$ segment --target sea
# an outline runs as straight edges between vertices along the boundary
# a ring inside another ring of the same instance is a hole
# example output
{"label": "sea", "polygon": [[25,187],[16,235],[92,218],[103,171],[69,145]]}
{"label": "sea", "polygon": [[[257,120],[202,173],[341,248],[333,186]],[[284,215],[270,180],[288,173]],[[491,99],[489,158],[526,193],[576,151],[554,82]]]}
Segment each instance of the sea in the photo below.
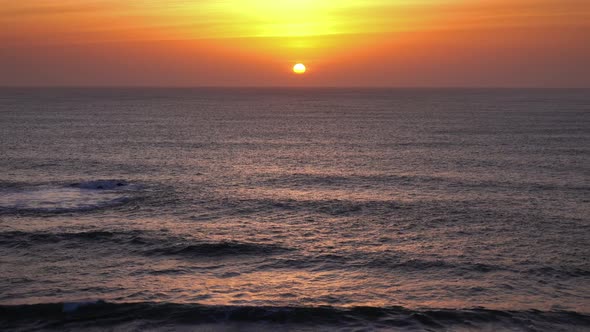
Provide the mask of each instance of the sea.
{"label": "sea", "polygon": [[184,88],[1,88],[0,93],[0,331],[414,331],[590,331],[590,90],[572,89]]}

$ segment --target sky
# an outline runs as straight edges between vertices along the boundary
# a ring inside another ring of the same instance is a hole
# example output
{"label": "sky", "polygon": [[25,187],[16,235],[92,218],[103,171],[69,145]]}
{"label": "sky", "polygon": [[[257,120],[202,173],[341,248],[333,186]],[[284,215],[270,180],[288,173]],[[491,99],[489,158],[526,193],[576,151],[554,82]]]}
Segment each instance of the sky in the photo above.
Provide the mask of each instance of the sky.
{"label": "sky", "polygon": [[[328,86],[447,87],[590,87],[590,0],[323,0],[0,0],[0,86]],[[293,65],[300,62],[308,66],[305,74],[297,75],[292,72]]]}

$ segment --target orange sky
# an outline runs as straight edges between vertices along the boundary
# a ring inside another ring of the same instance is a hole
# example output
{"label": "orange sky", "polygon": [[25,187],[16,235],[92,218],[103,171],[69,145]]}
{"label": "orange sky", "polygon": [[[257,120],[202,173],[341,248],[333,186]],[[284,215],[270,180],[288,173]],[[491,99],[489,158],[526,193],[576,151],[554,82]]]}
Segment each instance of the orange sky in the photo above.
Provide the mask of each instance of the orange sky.
{"label": "orange sky", "polygon": [[[0,86],[104,86],[426,86],[507,87],[520,86],[545,87],[590,87],[590,1],[586,0],[357,0],[224,0],[0,0]],[[306,75],[294,75],[290,69],[295,62],[304,62],[308,68]]]}

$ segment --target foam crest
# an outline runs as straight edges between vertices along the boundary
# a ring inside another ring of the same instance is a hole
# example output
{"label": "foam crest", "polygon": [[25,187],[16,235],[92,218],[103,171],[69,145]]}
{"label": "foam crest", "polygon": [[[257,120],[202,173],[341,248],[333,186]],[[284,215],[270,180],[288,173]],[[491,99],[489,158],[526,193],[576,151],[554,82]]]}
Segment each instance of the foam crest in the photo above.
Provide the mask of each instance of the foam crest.
{"label": "foam crest", "polygon": [[8,213],[13,212],[28,213],[53,213],[86,211],[116,206],[124,204],[133,199],[133,193],[137,191],[139,187],[120,180],[99,180],[66,185],[44,185],[6,188],[0,191],[0,212]]}

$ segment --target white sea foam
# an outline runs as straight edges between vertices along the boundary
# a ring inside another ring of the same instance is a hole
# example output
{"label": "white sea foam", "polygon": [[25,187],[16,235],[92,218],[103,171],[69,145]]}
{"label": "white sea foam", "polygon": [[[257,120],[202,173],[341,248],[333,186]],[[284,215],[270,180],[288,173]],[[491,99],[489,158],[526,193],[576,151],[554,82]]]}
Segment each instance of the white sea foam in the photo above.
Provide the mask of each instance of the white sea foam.
{"label": "white sea foam", "polygon": [[104,303],[104,301],[100,300],[82,300],[84,301],[72,302],[67,302],[63,303],[63,307],[62,311],[65,313],[71,313],[76,311],[80,308],[86,306],[94,305],[102,303]]}
{"label": "white sea foam", "polygon": [[131,186],[124,181],[102,180],[79,183],[67,186],[52,186],[46,185],[42,186],[19,188],[14,188],[0,191],[0,208],[7,210],[19,210],[49,212],[74,211],[89,210],[122,204],[128,201],[131,193],[136,187]]}

